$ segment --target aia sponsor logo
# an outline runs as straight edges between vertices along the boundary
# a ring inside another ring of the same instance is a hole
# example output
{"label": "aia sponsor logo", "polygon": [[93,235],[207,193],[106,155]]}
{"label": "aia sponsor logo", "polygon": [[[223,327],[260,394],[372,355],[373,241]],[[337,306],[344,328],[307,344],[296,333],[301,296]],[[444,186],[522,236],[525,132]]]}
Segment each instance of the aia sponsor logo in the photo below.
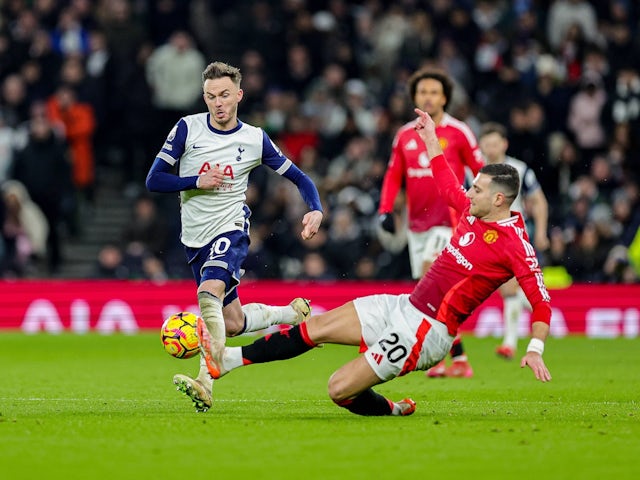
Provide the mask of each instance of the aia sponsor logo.
{"label": "aia sponsor logo", "polygon": [[495,230],[487,230],[483,235],[483,240],[488,244],[492,244],[496,242],[498,238],[498,232]]}
{"label": "aia sponsor logo", "polygon": [[475,233],[473,232],[468,232],[461,236],[459,240],[459,244],[461,247],[465,247],[471,244],[475,239]]}

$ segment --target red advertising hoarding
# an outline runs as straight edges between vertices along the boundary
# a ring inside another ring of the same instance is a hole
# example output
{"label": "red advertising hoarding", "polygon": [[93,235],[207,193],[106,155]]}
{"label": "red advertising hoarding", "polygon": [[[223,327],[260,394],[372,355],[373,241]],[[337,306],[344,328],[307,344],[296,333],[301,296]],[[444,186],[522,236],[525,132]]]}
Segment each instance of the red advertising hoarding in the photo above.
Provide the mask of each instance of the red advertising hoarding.
{"label": "red advertising hoarding", "polygon": [[[93,331],[107,334],[116,332],[135,333],[140,330],[159,328],[164,318],[174,312],[184,310],[198,312],[195,284],[191,281],[171,281],[161,284],[144,281],[0,281],[0,296],[2,307],[0,329],[20,330],[26,333],[48,332],[55,333],[66,331],[78,333]],[[620,337],[636,338],[640,333],[640,285],[574,285],[565,289],[551,291],[553,310],[551,335],[557,337],[574,334],[605,338]],[[310,297],[315,314],[330,309],[359,296],[380,293],[400,294],[410,292],[415,284],[407,282],[324,282],[320,283],[269,281],[248,281],[241,284],[239,291],[243,303],[259,302],[275,305],[286,305],[296,296]],[[502,301],[498,294],[494,294],[463,324],[463,331],[478,336],[500,336],[502,332]],[[530,323],[529,312],[525,311],[520,320],[521,335],[528,336]]]}

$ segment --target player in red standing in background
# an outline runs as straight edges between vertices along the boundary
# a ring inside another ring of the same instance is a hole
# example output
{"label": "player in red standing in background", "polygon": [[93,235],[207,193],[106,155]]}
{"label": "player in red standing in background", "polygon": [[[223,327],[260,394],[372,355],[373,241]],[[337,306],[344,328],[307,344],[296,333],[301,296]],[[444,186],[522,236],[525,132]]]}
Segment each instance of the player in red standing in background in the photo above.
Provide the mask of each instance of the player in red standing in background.
{"label": "player in red standing in background", "polygon": [[[429,158],[425,145],[415,130],[416,119],[401,127],[394,138],[391,156],[383,182],[379,211],[381,228],[390,233],[395,233],[395,221],[392,215],[395,198],[403,185],[407,196],[408,230],[407,234],[412,276],[416,281],[426,273],[449,240],[458,220],[458,214],[449,208],[444,198],[440,195],[431,170]],[[416,107],[428,113],[435,122],[438,139],[445,156],[462,186],[467,166],[475,176],[483,164],[483,158],[474,134],[465,123],[445,112],[452,95],[453,83],[447,75],[438,70],[423,69],[413,73],[408,82],[410,96]],[[471,377],[473,373],[458,334],[453,344],[450,354],[453,361],[449,367],[442,361],[425,373],[430,377]]]}

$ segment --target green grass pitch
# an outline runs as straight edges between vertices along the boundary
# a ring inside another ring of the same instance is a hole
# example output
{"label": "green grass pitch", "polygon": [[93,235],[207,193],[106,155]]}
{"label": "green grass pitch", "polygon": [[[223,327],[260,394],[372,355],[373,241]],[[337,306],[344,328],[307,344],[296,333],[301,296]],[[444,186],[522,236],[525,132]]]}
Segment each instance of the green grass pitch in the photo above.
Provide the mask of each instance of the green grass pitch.
{"label": "green grass pitch", "polygon": [[[326,394],[326,381],[334,370],[357,354],[356,348],[329,345],[292,360],[238,369],[216,383],[214,408],[204,414],[196,414],[187,398],[176,392],[171,381],[174,372],[195,373],[198,359],[176,360],[163,352],[157,333],[131,336],[26,335],[2,332],[0,354],[0,478],[5,479],[365,479],[456,478],[465,479],[640,479],[640,339],[595,340],[578,337],[548,340],[545,358],[554,379],[546,385],[535,380],[530,370],[497,358],[493,352],[498,339],[466,337],[466,346],[476,373],[472,379],[428,379],[419,371],[376,388],[394,400],[410,395],[419,404],[413,417],[363,418],[332,405]],[[232,339],[233,344],[248,343],[252,338]]]}

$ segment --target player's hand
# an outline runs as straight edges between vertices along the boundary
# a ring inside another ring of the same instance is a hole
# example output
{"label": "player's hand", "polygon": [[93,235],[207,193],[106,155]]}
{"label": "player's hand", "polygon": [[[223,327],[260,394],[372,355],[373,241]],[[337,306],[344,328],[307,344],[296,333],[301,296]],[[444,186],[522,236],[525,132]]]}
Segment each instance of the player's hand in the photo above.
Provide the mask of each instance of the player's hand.
{"label": "player's hand", "polygon": [[414,127],[416,131],[425,144],[428,153],[429,159],[432,159],[439,155],[443,154],[442,148],[436,134],[436,127],[434,121],[428,113],[416,108],[413,110],[417,115],[416,123]]}
{"label": "player's hand", "polygon": [[318,232],[323,216],[322,211],[314,210],[305,214],[302,221],[303,229],[301,235],[304,240],[308,240],[312,238]]}
{"label": "player's hand", "polygon": [[396,230],[395,227],[395,221],[392,213],[384,213],[379,215],[378,220],[381,228],[389,233],[394,234]]}
{"label": "player's hand", "polygon": [[209,190],[221,186],[223,183],[224,176],[222,170],[217,166],[210,169],[201,175],[199,176],[198,185],[198,189]]}
{"label": "player's hand", "polygon": [[549,371],[546,366],[542,357],[539,353],[533,352],[527,352],[522,359],[520,365],[522,369],[526,366],[529,366],[537,379],[543,382],[551,381],[551,375]]}

